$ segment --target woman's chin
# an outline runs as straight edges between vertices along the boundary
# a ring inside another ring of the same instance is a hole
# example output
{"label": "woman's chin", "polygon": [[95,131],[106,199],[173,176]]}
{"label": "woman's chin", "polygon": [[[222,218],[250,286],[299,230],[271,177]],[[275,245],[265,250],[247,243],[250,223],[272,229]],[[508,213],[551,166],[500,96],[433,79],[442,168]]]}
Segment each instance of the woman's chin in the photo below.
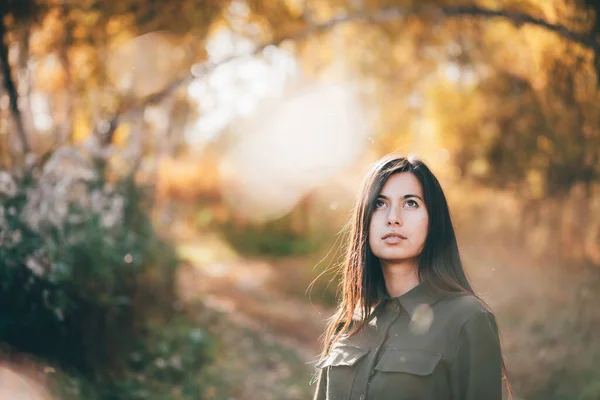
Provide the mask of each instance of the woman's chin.
{"label": "woman's chin", "polygon": [[382,251],[378,257],[380,261],[384,264],[403,264],[408,262],[412,262],[416,260],[416,254],[411,252],[401,251],[391,251]]}

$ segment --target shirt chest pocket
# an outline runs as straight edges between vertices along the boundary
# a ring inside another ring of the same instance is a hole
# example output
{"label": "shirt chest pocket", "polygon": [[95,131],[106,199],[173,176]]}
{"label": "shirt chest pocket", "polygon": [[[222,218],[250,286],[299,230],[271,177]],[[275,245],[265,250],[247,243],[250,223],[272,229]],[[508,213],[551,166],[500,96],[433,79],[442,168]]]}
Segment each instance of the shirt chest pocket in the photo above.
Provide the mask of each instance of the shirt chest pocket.
{"label": "shirt chest pocket", "polygon": [[359,367],[359,361],[365,357],[370,350],[349,345],[341,345],[337,344],[332,347],[328,356],[316,364],[316,368],[325,369],[323,372],[327,374],[328,385],[327,386],[327,399],[348,399],[352,390],[354,379]]}
{"label": "shirt chest pocket", "polygon": [[363,357],[367,354],[369,350],[349,345],[334,345],[331,349],[329,354],[327,357],[316,364],[316,368],[324,368],[332,366],[343,366],[350,367],[354,365]]}
{"label": "shirt chest pocket", "polygon": [[416,350],[386,349],[375,367],[369,384],[371,397],[384,400],[389,397],[388,393],[396,393],[394,400],[435,398],[446,391],[439,385],[443,384],[442,374],[436,374],[436,369],[440,363],[443,354],[432,353]]}

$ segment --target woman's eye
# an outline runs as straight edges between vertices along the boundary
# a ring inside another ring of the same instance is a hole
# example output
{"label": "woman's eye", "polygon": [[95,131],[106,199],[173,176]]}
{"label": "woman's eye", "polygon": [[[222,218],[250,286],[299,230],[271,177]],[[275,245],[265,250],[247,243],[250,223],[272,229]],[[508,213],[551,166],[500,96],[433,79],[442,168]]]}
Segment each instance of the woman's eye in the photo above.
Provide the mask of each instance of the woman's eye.
{"label": "woman's eye", "polygon": [[414,208],[418,207],[418,203],[414,200],[408,200],[405,204],[409,207]]}
{"label": "woman's eye", "polygon": [[376,208],[380,208],[384,206],[385,206],[385,202],[382,200],[376,200],[375,205]]}

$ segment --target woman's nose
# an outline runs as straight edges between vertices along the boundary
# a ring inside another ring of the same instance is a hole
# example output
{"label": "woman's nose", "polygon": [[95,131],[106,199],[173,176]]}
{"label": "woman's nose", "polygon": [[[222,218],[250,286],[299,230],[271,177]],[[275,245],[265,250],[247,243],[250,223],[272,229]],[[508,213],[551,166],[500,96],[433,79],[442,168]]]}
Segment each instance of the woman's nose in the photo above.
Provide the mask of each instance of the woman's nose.
{"label": "woman's nose", "polygon": [[388,213],[387,225],[392,226],[397,225],[395,226],[400,226],[402,225],[402,221],[401,214],[392,210]]}

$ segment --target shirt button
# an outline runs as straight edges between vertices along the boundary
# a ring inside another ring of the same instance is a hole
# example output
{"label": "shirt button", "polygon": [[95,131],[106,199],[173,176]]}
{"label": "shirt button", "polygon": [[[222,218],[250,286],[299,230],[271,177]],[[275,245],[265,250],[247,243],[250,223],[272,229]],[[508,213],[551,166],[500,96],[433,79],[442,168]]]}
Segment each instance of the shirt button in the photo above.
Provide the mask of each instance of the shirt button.
{"label": "shirt button", "polygon": [[365,398],[365,396],[364,395],[360,395],[359,399],[362,400],[366,399]]}

